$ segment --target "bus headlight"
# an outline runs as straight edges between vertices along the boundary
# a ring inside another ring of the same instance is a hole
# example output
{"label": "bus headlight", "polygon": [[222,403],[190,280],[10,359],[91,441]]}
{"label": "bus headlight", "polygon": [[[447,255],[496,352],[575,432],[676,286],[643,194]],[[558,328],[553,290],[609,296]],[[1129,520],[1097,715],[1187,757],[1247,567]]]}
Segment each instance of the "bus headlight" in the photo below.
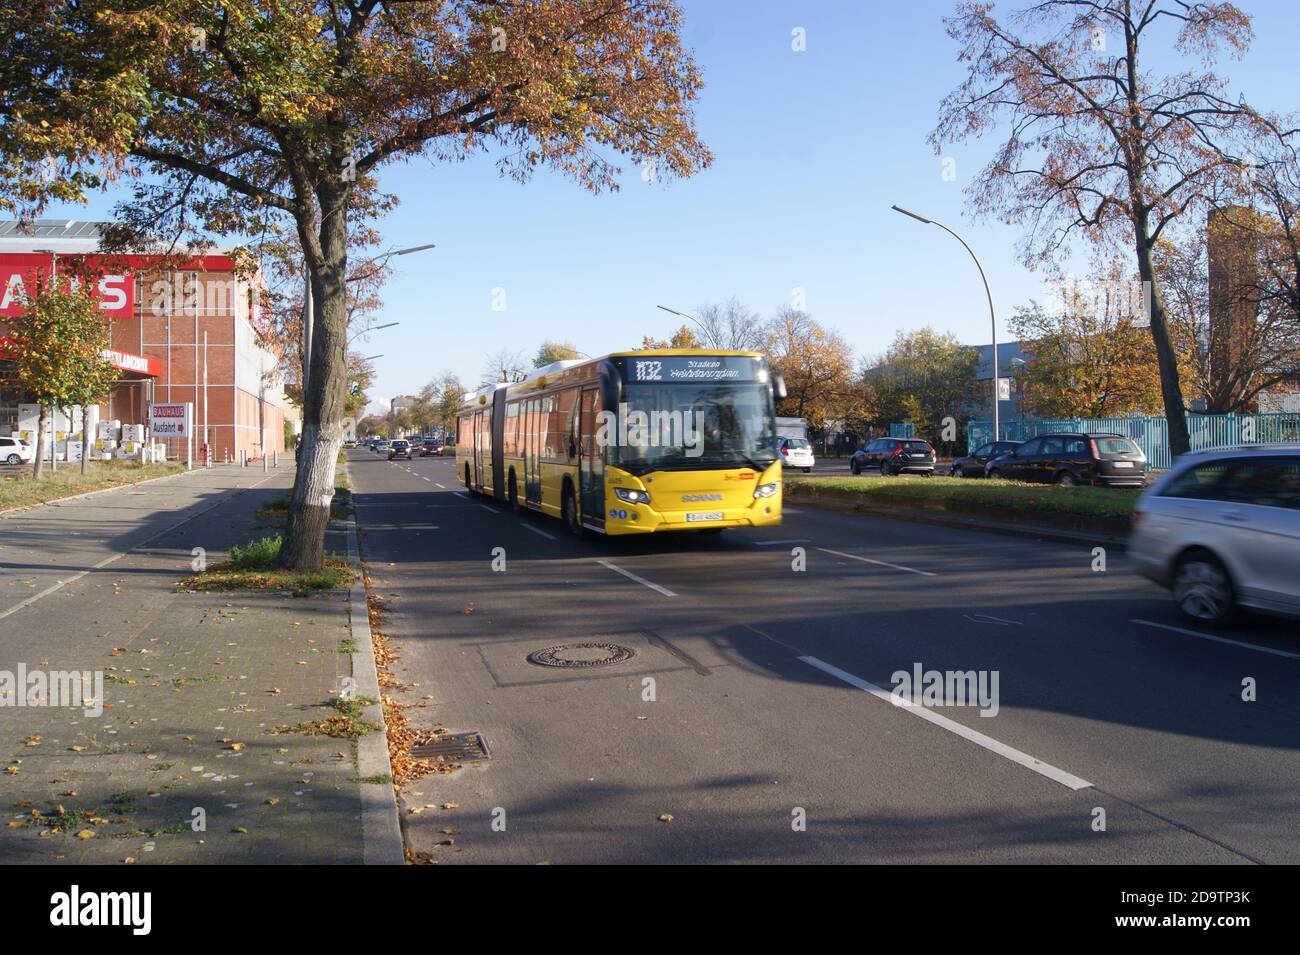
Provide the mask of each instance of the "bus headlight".
{"label": "bus headlight", "polygon": [[755,487],[754,494],[754,498],[766,498],[774,496],[780,488],[780,482],[772,482],[765,484],[759,485]]}
{"label": "bus headlight", "polygon": [[632,503],[642,503],[649,504],[650,499],[649,491],[617,487],[613,489],[616,497],[625,502]]}

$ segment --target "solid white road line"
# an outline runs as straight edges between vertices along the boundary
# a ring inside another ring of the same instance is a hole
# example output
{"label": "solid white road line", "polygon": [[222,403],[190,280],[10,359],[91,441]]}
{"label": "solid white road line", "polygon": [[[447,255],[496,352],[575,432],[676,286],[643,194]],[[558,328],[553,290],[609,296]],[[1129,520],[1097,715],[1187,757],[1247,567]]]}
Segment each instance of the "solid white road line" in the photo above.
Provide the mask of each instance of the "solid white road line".
{"label": "solid white road line", "polygon": [[834,555],[891,568],[924,576],[938,576],[934,573],[875,559],[819,547],[818,550]]}
{"label": "solid white road line", "polygon": [[657,584],[651,582],[606,560],[601,559],[598,563],[608,568],[667,597],[675,597],[677,594]]}
{"label": "solid white road line", "polygon": [[1300,659],[1300,653],[1296,653],[1230,639],[1192,630],[1142,619],[1131,619],[1130,622],[1142,625],[1171,631],[1205,640],[1292,659]]}
{"label": "solid white road line", "polygon": [[787,539],[785,540],[761,540],[753,542],[755,546],[773,546],[793,544],[806,543],[810,542],[810,539]]}
{"label": "solid white road line", "polygon": [[555,536],[547,532],[533,526],[527,523],[521,522],[520,526],[549,540],[556,540]]}
{"label": "solid white road line", "polygon": [[1009,760],[1019,764],[1073,790],[1077,790],[1092,787],[1090,782],[1044,762],[953,720],[935,713],[932,709],[914,704],[909,700],[895,699],[890,692],[812,656],[799,656],[799,660],[867,693],[904,710]]}

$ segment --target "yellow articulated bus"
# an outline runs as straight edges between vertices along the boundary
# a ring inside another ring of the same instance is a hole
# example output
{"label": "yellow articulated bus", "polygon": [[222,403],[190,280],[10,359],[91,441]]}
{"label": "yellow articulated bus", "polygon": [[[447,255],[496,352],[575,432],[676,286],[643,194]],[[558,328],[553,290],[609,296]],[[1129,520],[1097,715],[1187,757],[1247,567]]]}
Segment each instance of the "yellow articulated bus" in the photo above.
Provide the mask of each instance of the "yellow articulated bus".
{"label": "yellow articulated bus", "polygon": [[456,464],[458,475],[470,493],[489,496],[519,511],[532,510],[560,518],[577,537],[589,532],[614,535],[778,525],[781,521],[782,465],[778,454],[774,404],[786,396],[784,384],[760,353],[735,351],[648,350],[614,354],[594,360],[558,362],[540,369],[524,382],[489,386],[466,396],[458,413]]}

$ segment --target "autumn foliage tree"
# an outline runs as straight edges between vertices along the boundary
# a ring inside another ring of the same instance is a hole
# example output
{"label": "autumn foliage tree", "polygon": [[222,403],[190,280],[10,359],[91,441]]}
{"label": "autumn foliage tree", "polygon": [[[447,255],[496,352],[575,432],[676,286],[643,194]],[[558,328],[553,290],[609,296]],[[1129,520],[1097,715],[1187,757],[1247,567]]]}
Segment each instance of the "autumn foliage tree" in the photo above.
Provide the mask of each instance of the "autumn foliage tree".
{"label": "autumn foliage tree", "polygon": [[[7,384],[39,405],[38,434],[33,469],[34,478],[42,475],[46,438],[51,410],[88,405],[105,397],[117,375],[117,369],[102,355],[108,344],[108,330],[87,282],[75,286],[69,281],[44,282],[24,303],[23,314],[7,319],[9,333],[6,347],[10,360]],[[90,437],[83,431],[83,471]],[[83,430],[89,416],[83,414]]]}
{"label": "autumn foliage tree", "polygon": [[789,306],[782,306],[765,330],[765,346],[773,371],[783,375],[788,397],[777,408],[777,414],[805,418],[812,429],[824,429],[828,422],[855,417],[861,395],[854,379],[854,352],[838,333],[818,323],[807,313]]}
{"label": "autumn foliage tree", "polygon": [[29,215],[53,198],[77,201],[116,176],[147,173],[121,218],[136,237],[249,236],[286,222],[296,235],[310,275],[315,310],[301,450],[281,557],[282,564],[304,570],[321,568],[347,393],[347,295],[349,224],[376,191],[382,166],[420,156],[449,163],[493,148],[503,174],[522,180],[546,165],[595,192],[617,188],[619,171],[611,155],[654,166],[656,180],[692,175],[712,159],[695,132],[691,108],[702,80],[679,38],[681,14],[675,0],[427,0],[233,0],[219,4],[190,0],[52,0],[0,6],[0,198]]}
{"label": "autumn foliage tree", "polygon": [[[969,75],[944,101],[931,140],[937,150],[1004,128],[1005,139],[967,193],[974,212],[1026,228],[1022,251],[1029,263],[1048,263],[1080,236],[1094,244],[1127,249],[1150,292],[1150,332],[1155,350],[1171,449],[1175,455],[1190,450],[1176,346],[1166,315],[1165,291],[1153,264],[1156,244],[1171,225],[1201,212],[1218,179],[1238,165],[1226,146],[1256,115],[1227,93],[1225,81],[1211,70],[1219,52],[1242,56],[1252,37],[1251,21],[1234,3],[1173,0],[1041,0],[1000,18],[987,2],[962,2],[948,25]],[[1151,66],[1173,57],[1167,72]]]}
{"label": "autumn foliage tree", "polygon": [[1089,296],[1073,295],[1060,312],[1050,313],[1037,303],[1017,308],[1008,325],[1029,357],[1027,364],[1017,375],[1023,409],[1041,418],[1093,418],[1158,413],[1162,403],[1159,373],[1150,336],[1131,314],[1106,295],[1095,301]]}

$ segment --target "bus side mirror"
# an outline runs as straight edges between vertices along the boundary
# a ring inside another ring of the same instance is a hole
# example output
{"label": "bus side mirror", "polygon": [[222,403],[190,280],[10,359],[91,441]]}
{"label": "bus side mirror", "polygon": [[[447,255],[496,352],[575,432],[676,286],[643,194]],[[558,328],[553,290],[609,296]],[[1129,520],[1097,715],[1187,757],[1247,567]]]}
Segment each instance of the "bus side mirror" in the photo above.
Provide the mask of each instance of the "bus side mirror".
{"label": "bus side mirror", "polygon": [[778,373],[773,373],[772,378],[772,388],[774,401],[779,402],[785,400],[788,396],[786,385],[782,374]]}

